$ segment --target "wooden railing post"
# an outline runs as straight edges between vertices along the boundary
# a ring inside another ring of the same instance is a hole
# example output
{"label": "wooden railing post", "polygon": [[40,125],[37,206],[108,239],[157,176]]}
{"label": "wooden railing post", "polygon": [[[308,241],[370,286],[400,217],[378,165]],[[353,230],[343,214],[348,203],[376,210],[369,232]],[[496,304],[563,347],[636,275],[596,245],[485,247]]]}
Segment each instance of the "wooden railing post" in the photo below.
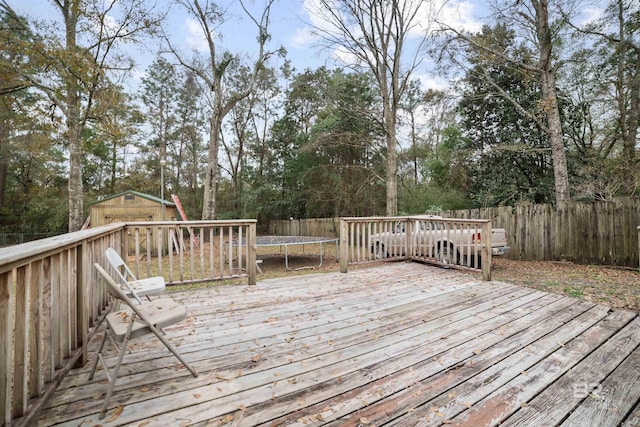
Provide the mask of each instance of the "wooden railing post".
{"label": "wooden railing post", "polygon": [[248,285],[256,285],[257,281],[256,276],[256,252],[257,248],[256,243],[256,223],[251,223],[248,227],[247,246],[248,254],[247,252]]}
{"label": "wooden railing post", "polygon": [[492,243],[491,239],[492,229],[492,224],[490,220],[482,224],[482,247],[481,251],[482,255],[482,277],[484,281],[491,281],[492,255]]}
{"label": "wooden railing post", "polygon": [[348,259],[348,243],[349,225],[347,221],[343,219],[340,219],[340,229],[339,244],[339,248],[340,256],[339,254],[340,268],[340,273],[347,273]]}

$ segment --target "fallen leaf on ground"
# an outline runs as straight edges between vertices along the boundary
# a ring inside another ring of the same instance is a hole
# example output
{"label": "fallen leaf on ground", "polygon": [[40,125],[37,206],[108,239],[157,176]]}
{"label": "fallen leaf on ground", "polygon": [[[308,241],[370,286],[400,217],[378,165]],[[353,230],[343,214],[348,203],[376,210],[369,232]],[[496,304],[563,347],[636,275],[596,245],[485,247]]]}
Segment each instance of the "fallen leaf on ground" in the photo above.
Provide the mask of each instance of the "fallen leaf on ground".
{"label": "fallen leaf on ground", "polygon": [[122,405],[119,406],[114,409],[114,410],[112,414],[107,421],[107,422],[111,422],[116,420],[122,413],[124,409],[124,406]]}

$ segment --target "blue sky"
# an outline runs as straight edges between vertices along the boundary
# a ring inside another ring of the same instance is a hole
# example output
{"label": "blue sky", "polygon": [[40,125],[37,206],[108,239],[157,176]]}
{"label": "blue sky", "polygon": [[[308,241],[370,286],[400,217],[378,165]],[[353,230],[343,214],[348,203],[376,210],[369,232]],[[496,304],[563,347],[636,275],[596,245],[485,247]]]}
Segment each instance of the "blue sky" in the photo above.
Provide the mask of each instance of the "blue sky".
{"label": "blue sky", "polygon": [[[287,51],[287,57],[299,72],[307,68],[316,68],[323,65],[332,66],[338,65],[336,53],[326,49],[321,49],[310,34],[308,23],[322,25],[316,17],[310,13],[316,0],[277,0],[272,7],[270,32],[272,36],[270,48],[274,49],[282,45]],[[221,38],[217,41],[219,50],[226,49],[250,58],[255,56],[256,46],[256,29],[241,9],[238,0],[219,0],[215,2],[226,7],[228,19],[220,29]],[[193,49],[203,52],[207,49],[198,24],[182,9],[174,4],[168,17],[167,26],[171,32],[173,41],[187,56]],[[472,30],[480,28],[480,18],[484,10],[475,3],[480,0],[461,0],[447,5],[444,14],[448,21]],[[60,15],[48,0],[8,0],[9,4],[19,12],[33,18],[40,19],[61,21]],[[150,45],[134,53],[137,65],[135,72],[135,77],[140,77],[153,59],[158,47],[157,42],[150,42]],[[442,87],[445,82],[437,78],[431,70],[427,61],[421,69],[416,70],[415,77],[420,79],[425,87]],[[247,0],[246,5],[258,11],[264,5],[264,0]],[[170,0],[156,0],[160,8],[167,8]],[[207,0],[201,0],[202,5]]]}

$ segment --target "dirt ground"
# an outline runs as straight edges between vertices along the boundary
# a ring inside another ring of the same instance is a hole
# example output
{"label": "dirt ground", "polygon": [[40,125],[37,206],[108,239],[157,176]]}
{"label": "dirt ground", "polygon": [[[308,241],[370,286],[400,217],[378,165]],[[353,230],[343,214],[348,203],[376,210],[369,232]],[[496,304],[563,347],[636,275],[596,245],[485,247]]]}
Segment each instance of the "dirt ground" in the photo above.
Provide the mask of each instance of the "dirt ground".
{"label": "dirt ground", "polygon": [[[501,258],[494,258],[492,279],[520,285],[558,294],[584,299],[619,309],[624,309],[640,312],[640,270],[609,266],[581,265],[568,262],[535,261],[518,261]],[[319,262],[316,249],[308,246],[304,254],[293,246],[289,251],[289,267],[293,269],[301,267],[314,267],[291,271],[284,270],[284,253],[259,254],[257,258],[262,259],[260,267],[264,273],[258,275],[258,280],[286,275],[305,274],[322,271],[339,271],[339,265],[335,256],[335,252],[329,245],[324,256],[322,266],[318,267]]]}
{"label": "dirt ground", "polygon": [[568,262],[534,261],[519,261],[496,258],[492,272],[492,279],[525,286],[545,291],[584,299],[609,306],[613,308],[624,309],[640,312],[640,271],[631,269],[611,266],[581,265]]}

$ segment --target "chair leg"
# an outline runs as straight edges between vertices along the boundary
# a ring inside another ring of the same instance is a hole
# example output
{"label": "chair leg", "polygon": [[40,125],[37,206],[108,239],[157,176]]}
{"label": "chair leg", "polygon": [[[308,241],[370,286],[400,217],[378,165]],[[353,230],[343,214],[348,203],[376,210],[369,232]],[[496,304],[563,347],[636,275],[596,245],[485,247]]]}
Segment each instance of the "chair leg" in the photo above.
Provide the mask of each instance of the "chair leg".
{"label": "chair leg", "polygon": [[[131,320],[129,324],[128,329],[124,338],[120,346],[120,350],[117,361],[116,365],[111,375],[106,396],[102,406],[101,411],[99,415],[99,419],[103,419],[106,415],[112,393],[115,387],[115,384],[117,380],[120,367],[125,354],[127,350],[127,346],[135,319],[134,320],[134,316],[131,316]],[[105,369],[107,369],[106,364],[105,365]]]}
{"label": "chair leg", "polygon": [[151,327],[152,332],[156,335],[172,354],[188,369],[194,377],[198,377],[198,374],[182,357],[169,341],[164,337],[162,332],[155,327]]}
{"label": "chair leg", "polygon": [[[96,359],[94,363],[88,380],[92,380],[95,374],[96,369],[99,361],[107,339],[108,332],[109,331],[105,330],[98,353],[97,354]],[[104,366],[105,371],[106,370],[106,366]]]}

